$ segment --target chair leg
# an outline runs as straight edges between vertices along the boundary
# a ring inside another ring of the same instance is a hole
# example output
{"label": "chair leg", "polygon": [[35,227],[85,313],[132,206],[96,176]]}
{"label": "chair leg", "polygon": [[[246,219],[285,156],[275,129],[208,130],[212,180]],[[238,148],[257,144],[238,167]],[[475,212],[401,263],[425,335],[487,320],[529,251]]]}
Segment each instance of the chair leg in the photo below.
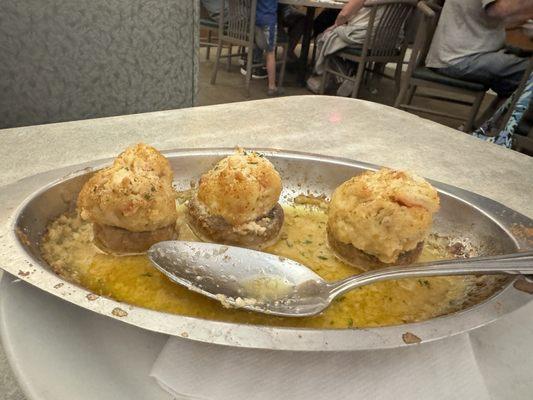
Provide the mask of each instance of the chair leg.
{"label": "chair leg", "polygon": [[311,60],[312,58],[312,63],[313,67],[315,65],[316,57],[317,44],[316,37],[313,40],[313,46],[312,55]]}
{"label": "chair leg", "polygon": [[403,104],[404,100],[409,88],[409,83],[407,82],[402,82],[399,89],[398,94],[394,103],[394,107],[396,108],[400,108],[401,104]]}
{"label": "chair leg", "polygon": [[371,73],[363,74],[362,84],[366,86],[367,87],[369,87],[369,76],[373,78],[374,76],[374,71],[373,67],[374,63],[370,63],[367,65],[365,65],[365,68],[372,72]]}
{"label": "chair leg", "polygon": [[[372,62],[371,74],[367,73],[364,77],[363,81],[366,86],[377,93],[379,89],[378,89],[381,82],[385,74],[386,63]],[[398,91],[398,89],[396,86],[395,90]],[[366,69],[368,73],[368,68],[366,68]]]}
{"label": "chair leg", "polygon": [[[496,96],[490,103],[483,112],[482,112],[474,123],[475,125],[479,126],[493,115],[500,106],[504,103],[507,98]],[[511,107],[509,110],[512,111]]]}
{"label": "chair leg", "polygon": [[406,104],[409,105],[410,105],[412,101],[416,91],[417,86],[414,85],[410,87],[407,95],[407,99]]}
{"label": "chair leg", "polygon": [[211,78],[211,82],[210,83],[214,85],[216,82],[217,72],[219,65],[221,55],[222,47],[222,41],[219,39],[218,43],[216,56]]}
{"label": "chair leg", "polygon": [[250,85],[252,72],[253,58],[252,53],[253,55],[253,48],[248,47],[248,53],[246,69],[246,74],[245,81],[247,97],[250,97]]}
{"label": "chair leg", "polygon": [[325,92],[326,83],[328,78],[329,68],[329,57],[325,57],[324,66],[324,72],[323,72],[321,81],[319,89],[319,94],[323,95]]}
{"label": "chair leg", "polygon": [[358,96],[360,87],[364,73],[365,67],[365,62],[361,61],[358,64],[358,68],[355,79],[354,88],[353,88],[351,97],[353,98],[357,98]]}
{"label": "chair leg", "polygon": [[208,43],[206,51],[206,60],[209,60],[210,58],[210,54],[212,39],[212,31],[210,30],[208,30],[208,36],[207,41]]}
{"label": "chair leg", "polygon": [[[381,81],[385,72],[386,63],[374,63],[373,70],[372,68],[373,74],[373,78],[378,82],[382,82]],[[374,75],[378,75],[375,78],[374,77]]]}
{"label": "chair leg", "polygon": [[282,61],[278,84],[279,87],[283,87],[284,78],[285,74],[286,63],[288,51],[288,46],[289,45],[285,44],[282,47]]}
{"label": "chair leg", "polygon": [[395,74],[394,79],[395,77],[395,87],[397,92],[399,92],[401,87],[401,82],[402,66],[402,62],[398,62],[396,66]]}
{"label": "chair leg", "polygon": [[473,104],[471,108],[470,114],[466,122],[465,127],[465,132],[470,132],[473,130],[474,124],[475,119],[478,112],[481,104],[485,95],[485,92],[481,92],[480,94],[476,95]]}
{"label": "chair leg", "polygon": [[227,66],[226,68],[229,73],[231,66],[231,58],[233,45],[232,47],[231,43],[228,47],[227,62]]}

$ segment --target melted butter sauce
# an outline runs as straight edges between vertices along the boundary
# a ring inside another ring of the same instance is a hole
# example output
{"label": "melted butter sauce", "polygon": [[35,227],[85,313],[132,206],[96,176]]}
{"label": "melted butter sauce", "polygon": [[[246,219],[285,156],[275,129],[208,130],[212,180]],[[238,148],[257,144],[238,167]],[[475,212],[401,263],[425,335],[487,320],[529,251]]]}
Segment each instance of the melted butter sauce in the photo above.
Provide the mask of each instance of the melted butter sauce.
{"label": "melted butter sauce", "polygon": [[[173,283],[153,267],[145,255],[119,257],[100,253],[92,243],[92,226],[76,217],[62,216],[51,224],[42,246],[44,257],[56,271],[67,279],[75,281],[97,294],[110,297],[122,302],[160,311],[213,320],[265,325],[322,328],[343,328],[384,326],[424,320],[460,309],[468,295],[469,277],[439,277],[381,282],[354,290],[339,298],[321,315],[307,318],[282,318],[253,313],[248,311],[223,308],[221,304]],[[284,206],[285,222],[278,242],[264,251],[296,260],[312,269],[326,280],[337,280],[363,271],[337,260],[326,242],[327,213],[318,207],[302,205]],[[452,257],[442,247],[428,240],[418,261],[428,261]],[[186,209],[179,205],[180,240],[198,240],[184,223]]]}

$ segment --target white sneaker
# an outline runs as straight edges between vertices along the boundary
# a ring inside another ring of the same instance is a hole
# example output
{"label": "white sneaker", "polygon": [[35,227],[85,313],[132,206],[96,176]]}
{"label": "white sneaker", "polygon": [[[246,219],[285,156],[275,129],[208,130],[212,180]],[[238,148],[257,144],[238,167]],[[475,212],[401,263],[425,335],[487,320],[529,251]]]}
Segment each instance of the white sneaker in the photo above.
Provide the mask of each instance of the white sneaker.
{"label": "white sneaker", "polygon": [[352,93],[354,86],[354,82],[353,82],[349,80],[345,79],[342,83],[337,90],[336,94],[339,96],[346,97],[350,97]]}
{"label": "white sneaker", "polygon": [[[265,67],[255,67],[253,68],[252,69],[252,73],[251,77],[254,79],[265,79],[269,76]],[[240,71],[242,75],[246,75],[246,68],[242,67],[241,67]]]}
{"label": "white sneaker", "polygon": [[307,79],[306,84],[307,89],[316,94],[319,94],[321,82],[322,80],[322,76],[312,76]]}

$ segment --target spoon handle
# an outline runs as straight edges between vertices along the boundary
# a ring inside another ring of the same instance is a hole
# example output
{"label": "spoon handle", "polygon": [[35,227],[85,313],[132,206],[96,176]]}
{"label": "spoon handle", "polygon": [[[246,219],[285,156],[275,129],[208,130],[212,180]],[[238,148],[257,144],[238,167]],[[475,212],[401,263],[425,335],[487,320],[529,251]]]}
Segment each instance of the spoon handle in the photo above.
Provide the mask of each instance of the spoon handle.
{"label": "spoon handle", "polygon": [[503,255],[435,261],[436,262],[421,263],[398,267],[396,266],[370,271],[328,284],[330,300],[357,287],[380,281],[395,279],[422,277],[455,275],[496,274],[524,275],[533,274],[533,251],[528,251]]}

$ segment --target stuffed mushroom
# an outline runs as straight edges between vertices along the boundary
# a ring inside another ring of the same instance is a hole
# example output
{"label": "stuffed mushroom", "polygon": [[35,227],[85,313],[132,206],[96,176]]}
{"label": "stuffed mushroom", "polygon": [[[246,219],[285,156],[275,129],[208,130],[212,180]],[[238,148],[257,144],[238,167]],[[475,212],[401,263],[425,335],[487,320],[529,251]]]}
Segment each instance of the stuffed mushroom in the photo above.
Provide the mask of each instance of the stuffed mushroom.
{"label": "stuffed mushroom", "polygon": [[167,159],[152,147],[144,144],[138,144],[127,149],[115,159],[113,165],[97,172],[85,183],[78,197],[78,208],[82,219],[92,222],[95,242],[101,249],[114,253],[138,253],[146,251],[153,243],[177,238],[179,232],[177,226],[176,194],[172,186],[173,172]]}
{"label": "stuffed mushroom", "polygon": [[384,168],[376,172],[370,171],[354,177],[340,185],[333,193],[329,209],[327,230],[329,244],[340,258],[353,264],[366,265],[373,268],[389,264],[407,264],[416,260],[422,249],[424,241],[432,226],[432,216],[439,208],[439,199],[437,191],[421,177],[402,171],[397,171]]}
{"label": "stuffed mushroom", "polygon": [[189,225],[196,234],[203,240],[227,244],[251,247],[264,247],[276,241],[283,223],[284,215],[283,210],[278,202],[282,186],[280,176],[270,161],[260,154],[239,149],[236,153],[223,159],[201,177],[199,182],[198,189],[188,204]]}

